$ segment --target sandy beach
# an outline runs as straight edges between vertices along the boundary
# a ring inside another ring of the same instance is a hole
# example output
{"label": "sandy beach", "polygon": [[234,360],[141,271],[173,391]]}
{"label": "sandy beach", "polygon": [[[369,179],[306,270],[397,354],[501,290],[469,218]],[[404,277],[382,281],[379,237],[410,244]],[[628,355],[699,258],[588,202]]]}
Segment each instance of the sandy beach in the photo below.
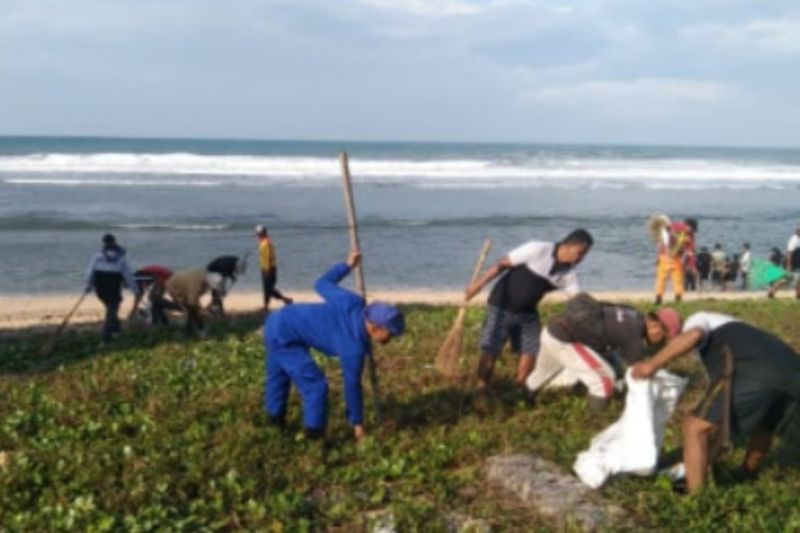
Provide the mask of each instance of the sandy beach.
{"label": "sandy beach", "polygon": [[[59,324],[78,299],[79,295],[63,294],[25,296],[23,295],[0,296],[0,331],[10,331],[24,328],[53,326]],[[462,293],[454,291],[419,290],[377,290],[369,294],[370,300],[384,300],[404,304],[455,305],[461,301]],[[234,292],[225,299],[226,310],[231,313],[239,313],[257,311],[261,304],[261,294],[257,292]],[[104,308],[94,295],[88,295],[71,320],[72,324],[90,323],[102,320]],[[689,293],[684,299],[688,301],[703,299],[745,300],[750,299],[764,299],[763,291],[757,292],[715,292]],[[598,298],[606,301],[629,302],[639,302],[650,301],[653,296],[649,291],[600,291],[592,293]],[[292,292],[298,302],[313,302],[319,300],[313,292]],[[120,313],[121,318],[127,317],[133,298],[127,294]],[[566,293],[555,292],[545,298],[544,303],[565,300]],[[470,304],[478,306],[484,305],[489,291],[485,291]],[[778,296],[794,297],[790,290]],[[274,302],[274,308],[280,308],[280,302]],[[672,299],[668,294],[667,303]]]}

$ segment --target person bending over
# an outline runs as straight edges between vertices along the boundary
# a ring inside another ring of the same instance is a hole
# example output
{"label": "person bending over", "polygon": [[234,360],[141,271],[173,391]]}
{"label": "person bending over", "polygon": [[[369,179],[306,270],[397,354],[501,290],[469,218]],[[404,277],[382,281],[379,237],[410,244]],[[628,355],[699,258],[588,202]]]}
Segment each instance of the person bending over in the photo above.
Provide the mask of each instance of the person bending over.
{"label": "person bending over", "polygon": [[599,302],[587,294],[581,293],[568,301],[565,312],[553,318],[541,333],[541,347],[535,368],[526,381],[527,390],[533,394],[548,384],[569,387],[581,381],[587,388],[589,409],[596,411],[604,409],[613,395],[615,381],[624,375],[624,367],[638,362],[643,359],[646,346],[656,346],[666,339],[673,337],[681,331],[681,317],[675,309],[664,307],[653,313],[643,314],[629,306]]}
{"label": "person bending over", "polygon": [[327,422],[328,382],[323,372],[311,357],[310,350],[315,349],[330,357],[338,357],[342,369],[347,421],[352,425],[356,441],[364,438],[362,375],[365,359],[371,356],[371,342],[386,343],[403,333],[405,325],[403,315],[396,307],[386,303],[376,302],[367,305],[362,297],[338,285],[359,262],[361,257],[359,251],[352,251],[346,262],[336,264],[316,282],[314,288],[325,302],[317,304],[298,304],[285,307],[269,315],[265,320],[264,337],[266,352],[266,371],[264,404],[271,423],[280,427],[284,426],[291,383],[296,386],[303,401],[303,423],[307,436],[314,438],[323,437]]}
{"label": "person bending over", "polygon": [[[699,312],[690,316],[684,324],[682,333],[674,338],[652,358],[636,364],[632,370],[634,378],[647,378],[674,359],[697,349],[709,377],[710,385],[705,397],[697,411],[687,416],[683,423],[683,456],[688,490],[693,493],[699,491],[706,482],[710,465],[716,457],[710,443],[714,436],[719,442],[728,433],[748,436],[749,440],[742,468],[744,474],[753,475],[771,447],[773,436],[785,429],[790,413],[800,400],[800,359],[793,349],[774,335],[727,315],[708,312]],[[716,384],[723,384],[729,382],[729,392]]]}
{"label": "person bending over", "polygon": [[465,295],[467,301],[474,297],[485,285],[500,276],[490,294],[480,342],[481,354],[478,366],[478,388],[483,389],[488,386],[494,371],[495,363],[501,352],[506,339],[510,339],[512,348],[519,356],[515,380],[521,387],[533,368],[539,349],[540,330],[538,304],[545,294],[556,289],[564,289],[571,294],[581,292],[575,268],[591,248],[594,239],[586,229],[576,229],[558,243],[531,241],[510,251],[467,288]]}

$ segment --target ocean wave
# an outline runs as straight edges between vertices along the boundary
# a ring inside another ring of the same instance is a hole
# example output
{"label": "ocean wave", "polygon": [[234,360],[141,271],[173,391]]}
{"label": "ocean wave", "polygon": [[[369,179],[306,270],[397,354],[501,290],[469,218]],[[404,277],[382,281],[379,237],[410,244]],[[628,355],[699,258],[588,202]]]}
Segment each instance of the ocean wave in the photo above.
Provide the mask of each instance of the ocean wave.
{"label": "ocean wave", "polygon": [[[352,158],[350,164],[354,180],[381,185],[408,185],[424,187],[563,187],[626,188],[633,185],[651,188],[686,188],[699,184],[709,188],[740,187],[744,188],[785,187],[800,183],[800,165],[753,160],[670,158],[567,156],[549,155],[520,159],[489,158],[405,159]],[[102,153],[88,154],[44,153],[19,156],[0,156],[0,171],[4,182],[18,185],[194,187],[217,187],[234,185],[253,186],[286,183],[313,186],[341,179],[337,158],[228,155],[205,155],[189,153]]]}

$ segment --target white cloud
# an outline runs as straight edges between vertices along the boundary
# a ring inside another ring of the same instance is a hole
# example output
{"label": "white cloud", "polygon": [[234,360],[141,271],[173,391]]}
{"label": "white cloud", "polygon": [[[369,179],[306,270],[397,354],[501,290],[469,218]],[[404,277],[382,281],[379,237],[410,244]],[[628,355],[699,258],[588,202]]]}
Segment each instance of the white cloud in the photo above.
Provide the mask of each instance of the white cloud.
{"label": "white cloud", "polygon": [[482,12],[485,8],[479,5],[461,0],[359,0],[370,6],[381,9],[397,11],[408,13],[414,15],[430,17],[444,17],[464,15],[474,15]]}
{"label": "white cloud", "polygon": [[687,37],[701,40],[712,46],[726,47],[750,53],[757,52],[793,55],[800,54],[800,19],[795,18],[781,19],[756,19],[740,24],[733,25],[713,24],[703,24],[688,28],[682,33]]}
{"label": "white cloud", "polygon": [[607,80],[589,81],[547,86],[523,93],[523,97],[540,103],[578,105],[596,103],[600,101],[607,103],[613,102],[622,105],[633,100],[645,100],[655,103],[661,101],[675,101],[705,103],[713,103],[727,96],[731,92],[728,88],[718,83],[677,79],[636,79],[634,80]]}

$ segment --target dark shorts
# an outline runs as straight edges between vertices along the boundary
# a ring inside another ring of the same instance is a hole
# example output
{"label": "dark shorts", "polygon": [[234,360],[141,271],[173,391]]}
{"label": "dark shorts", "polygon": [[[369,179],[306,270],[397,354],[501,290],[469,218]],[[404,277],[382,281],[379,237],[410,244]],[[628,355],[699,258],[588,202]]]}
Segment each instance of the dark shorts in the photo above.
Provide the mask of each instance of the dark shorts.
{"label": "dark shorts", "polygon": [[[792,349],[774,336],[744,323],[734,322],[723,326],[713,333],[710,345],[702,359],[709,376],[709,388],[694,415],[716,425],[722,424],[726,398],[724,391],[719,391],[713,399],[708,396],[714,394],[713,386],[724,374],[725,365],[724,346],[730,347],[733,357],[733,375],[731,392],[730,419],[732,433],[746,435],[763,432],[780,433],[798,401],[789,393],[783,372],[797,372],[788,365],[798,357]],[[711,403],[707,413],[701,413],[700,408],[710,401]]]}
{"label": "dark shorts", "polygon": [[510,312],[494,306],[488,305],[481,335],[480,346],[483,353],[498,357],[502,351],[503,346],[508,338],[513,352],[536,356],[539,352],[540,342],[540,324],[538,314],[523,314]]}

